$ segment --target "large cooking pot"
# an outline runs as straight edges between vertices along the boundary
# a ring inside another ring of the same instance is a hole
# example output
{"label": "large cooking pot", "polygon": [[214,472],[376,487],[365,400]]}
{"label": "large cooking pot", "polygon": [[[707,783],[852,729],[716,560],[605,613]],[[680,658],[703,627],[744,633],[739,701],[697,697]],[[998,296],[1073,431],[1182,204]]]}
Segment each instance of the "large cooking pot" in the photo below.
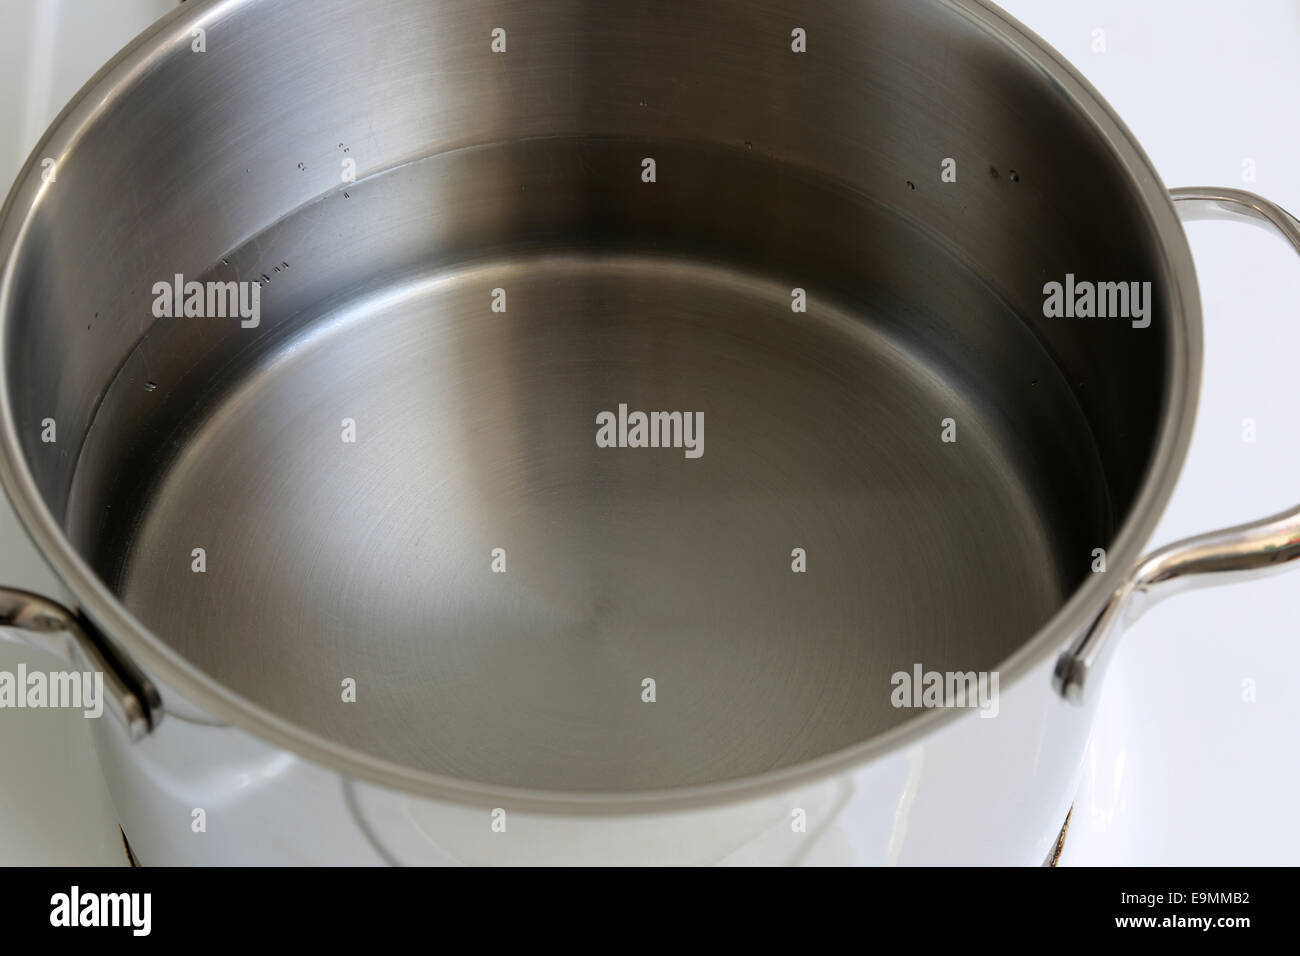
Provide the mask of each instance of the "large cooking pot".
{"label": "large cooking pot", "polygon": [[1236,190],[1166,190],[1129,131],[1056,52],[981,0],[773,2],[207,0],[183,6],[116,57],[59,117],[17,180],[0,221],[0,475],[14,507],[68,593],[4,592],[6,635],[54,646],[76,667],[103,672],[115,719],[92,723],[121,822],[142,862],[1042,862],[1068,812],[1110,637],[1144,605],[1179,586],[1281,567],[1300,557],[1298,512],[1139,555],[1173,488],[1192,429],[1201,361],[1201,317],[1181,213],[1253,216],[1300,246],[1300,225],[1272,203]]}

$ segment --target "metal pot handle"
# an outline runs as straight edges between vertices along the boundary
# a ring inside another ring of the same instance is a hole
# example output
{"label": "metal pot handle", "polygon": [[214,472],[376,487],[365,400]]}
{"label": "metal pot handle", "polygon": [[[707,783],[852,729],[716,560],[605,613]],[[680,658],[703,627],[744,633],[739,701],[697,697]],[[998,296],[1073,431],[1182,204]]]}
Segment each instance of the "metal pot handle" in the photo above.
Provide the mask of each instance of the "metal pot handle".
{"label": "metal pot handle", "polygon": [[[1115,643],[1117,634],[1166,597],[1192,588],[1227,583],[1300,565],[1300,506],[1255,522],[1203,534],[1167,545],[1140,559],[1109,598],[1098,617],[1058,658],[1053,675],[1054,688],[1072,703],[1083,703],[1090,674],[1102,672]],[[1273,227],[1300,253],[1300,221],[1279,206],[1251,192],[1229,188],[1188,187],[1170,191],[1182,220],[1228,219],[1245,220]]]}
{"label": "metal pot handle", "polygon": [[102,642],[95,638],[93,627],[85,620],[54,601],[26,591],[0,587],[0,638],[51,654],[72,668],[102,673],[104,678],[104,708],[123,724],[130,739],[135,742],[148,734],[162,717],[161,696],[151,681],[117,656]]}

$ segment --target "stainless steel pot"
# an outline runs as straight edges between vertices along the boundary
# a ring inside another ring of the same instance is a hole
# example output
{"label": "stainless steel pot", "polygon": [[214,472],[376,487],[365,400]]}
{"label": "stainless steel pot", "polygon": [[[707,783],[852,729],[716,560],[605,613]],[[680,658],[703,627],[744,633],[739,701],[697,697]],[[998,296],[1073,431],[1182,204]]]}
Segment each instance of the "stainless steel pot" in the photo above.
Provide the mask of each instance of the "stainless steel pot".
{"label": "stainless steel pot", "polygon": [[[46,643],[107,677],[118,722],[96,721],[97,744],[123,825],[142,862],[1039,862],[1049,853],[1076,784],[1095,680],[1118,624],[1175,587],[1283,567],[1300,556],[1300,511],[1139,555],[1174,485],[1192,427],[1201,358],[1200,309],[1180,215],[1241,214],[1272,225],[1300,250],[1300,224],[1277,206],[1234,189],[1166,191],[1137,144],[1097,94],[1055,53],[996,8],[977,0],[794,4],[209,0],[170,15],[107,66],[62,114],[21,173],[0,220],[0,476],[26,528],[68,589],[58,603],[13,590],[0,601],[6,636]],[[1145,315],[1070,319],[1046,314],[1047,282],[1150,283]],[[929,672],[997,675],[994,706],[900,706],[898,676]],[[683,413],[653,421],[660,447],[636,447],[636,411]]]}

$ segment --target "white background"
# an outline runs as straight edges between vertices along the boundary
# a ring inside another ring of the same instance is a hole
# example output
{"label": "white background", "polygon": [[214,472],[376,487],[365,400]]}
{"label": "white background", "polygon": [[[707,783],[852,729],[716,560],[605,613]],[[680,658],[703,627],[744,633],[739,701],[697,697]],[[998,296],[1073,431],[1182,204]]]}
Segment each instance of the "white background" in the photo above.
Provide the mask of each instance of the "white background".
{"label": "white background", "polygon": [[[1107,679],[1062,865],[1263,863],[1294,864],[1300,856],[1300,819],[1295,810],[1300,754],[1300,574],[1179,597],[1153,611],[1124,638]],[[1112,104],[1147,150],[1167,185],[1245,185],[1300,213],[1300,2],[1293,0],[1005,0],[1003,6],[1070,59]],[[1264,231],[1231,223],[1198,223],[1188,226],[1204,299],[1206,359],[1198,425],[1186,468],[1153,544],[1300,504],[1300,258]],[[119,836],[81,717],[69,712],[8,711],[0,726],[0,863],[125,863]],[[149,22],[173,5],[171,0],[0,0],[0,182],[8,184],[49,122],[85,79]],[[39,588],[48,576],[0,501],[0,581]],[[13,670],[22,656],[0,643],[0,670]],[[1242,421],[1255,419],[1258,438],[1253,444],[1242,442]],[[1242,700],[1245,680],[1255,681],[1257,702]],[[1092,50],[1096,29],[1105,30],[1106,52]],[[1243,182],[1243,162],[1254,160],[1255,182]]]}

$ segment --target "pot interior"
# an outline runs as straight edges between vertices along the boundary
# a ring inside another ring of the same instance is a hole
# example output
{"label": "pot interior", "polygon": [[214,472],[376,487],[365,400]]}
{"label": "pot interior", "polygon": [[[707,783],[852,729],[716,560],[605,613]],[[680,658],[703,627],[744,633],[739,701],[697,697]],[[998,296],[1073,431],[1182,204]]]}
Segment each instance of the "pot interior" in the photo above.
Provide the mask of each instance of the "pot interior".
{"label": "pot interior", "polygon": [[[1168,276],[1137,188],[1111,146],[1043,73],[959,7],[939,2],[794,3],[389,3],[201,3],[131,55],[144,66],[114,85],[60,157],[57,183],[40,195],[16,255],[3,335],[10,402],[32,474],[72,543],[145,627],[233,691],[325,737],[408,766],[481,782],[567,791],[647,790],[712,782],[789,766],[865,741],[917,713],[893,704],[895,672],[991,670],[1035,634],[1081,583],[1130,510],[1152,454],[1169,372]],[[1153,283],[1152,322],[1043,317],[1043,283],[1065,277]],[[179,274],[185,282],[257,283],[257,319],[155,315],[159,294]],[[669,447],[600,447],[598,415],[683,412]],[[206,52],[190,49],[195,17],[205,26]],[[806,30],[807,53],[792,51],[792,29]]]}

